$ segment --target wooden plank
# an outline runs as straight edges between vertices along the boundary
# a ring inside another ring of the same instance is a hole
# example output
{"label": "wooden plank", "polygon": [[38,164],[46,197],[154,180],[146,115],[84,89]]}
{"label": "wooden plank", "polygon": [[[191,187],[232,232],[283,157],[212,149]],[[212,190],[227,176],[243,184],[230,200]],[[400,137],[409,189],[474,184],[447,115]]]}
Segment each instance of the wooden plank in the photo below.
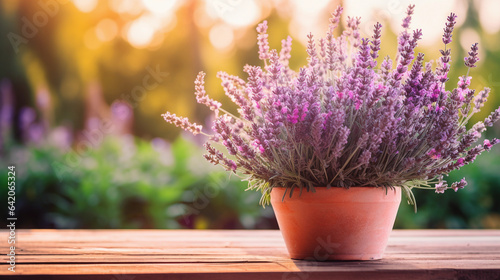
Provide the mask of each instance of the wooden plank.
{"label": "wooden plank", "polygon": [[[99,280],[144,280],[177,279],[182,280],[193,279],[216,280],[234,280],[277,279],[281,280],[304,279],[327,280],[335,279],[356,280],[364,280],[368,279],[381,280],[400,280],[405,278],[417,280],[467,279],[498,279],[498,274],[494,271],[479,271],[473,270],[447,271],[443,270],[433,271],[426,271],[407,269],[403,276],[400,272],[384,271],[379,271],[355,273],[339,271],[337,272],[329,272],[317,271],[312,273],[302,272],[252,272],[244,271],[217,273],[212,272],[200,273],[175,273],[165,274],[160,271],[158,272],[146,273],[142,272],[122,274],[122,268],[116,267],[112,267],[115,273],[105,274],[82,274],[75,271],[70,275],[49,275],[45,274],[39,275],[37,279],[61,279],[82,280],[86,279]],[[17,275],[7,278],[12,280],[23,279],[33,279],[28,275]],[[93,266],[87,269],[93,269]]]}
{"label": "wooden plank", "polygon": [[[236,263],[220,264],[212,263],[202,264],[120,264],[79,264],[65,265],[61,264],[47,265],[25,264],[16,271],[16,275],[22,276],[37,275],[107,275],[109,279],[116,275],[135,275],[146,274],[169,275],[190,275],[195,279],[204,278],[206,274],[217,274],[221,276],[228,273],[250,274],[267,273],[277,276],[282,279],[294,279],[288,275],[295,275],[302,279],[315,279],[319,275],[326,274],[332,277],[343,275],[374,278],[387,275],[398,276],[400,280],[406,277],[413,280],[418,274],[423,275],[437,273],[444,279],[455,279],[456,271],[485,272],[498,277],[482,279],[498,279],[500,272],[495,264],[485,264],[480,261],[470,261],[465,267],[455,262],[449,263],[447,267],[431,262],[396,262],[389,264],[348,262],[350,263],[328,262],[316,263],[316,265],[302,261],[290,261],[278,263]],[[2,265],[0,269],[4,270],[6,266]]]}
{"label": "wooden plank", "polygon": [[[5,253],[1,257],[0,278],[13,279],[63,279],[129,279],[163,279],[162,275],[168,275],[178,279],[264,279],[268,277],[278,279],[330,279],[335,276],[344,279],[366,279],[367,275],[372,279],[401,279],[410,277],[414,279],[473,279],[477,276],[483,279],[500,279],[500,230],[393,230],[384,260],[361,262],[318,262],[289,260],[280,231],[272,230],[246,231],[242,230],[213,230],[207,231],[185,230],[16,230],[16,273],[8,272]],[[8,231],[1,230],[0,240],[7,240]],[[9,246],[4,242],[0,247],[1,251],[6,252]]]}
{"label": "wooden plank", "polygon": [[[70,265],[60,264],[45,265],[43,264],[28,264],[20,266],[16,271],[20,274],[44,274],[49,275],[86,274],[112,274],[127,271],[127,273],[178,273],[182,274],[189,273],[239,272],[315,272],[319,271],[326,272],[356,272],[393,271],[403,274],[408,270],[439,270],[448,269],[455,270],[459,269],[472,270],[477,270],[479,266],[483,270],[499,270],[498,263],[491,261],[486,263],[481,260],[473,260],[462,263],[458,263],[454,260],[447,260],[439,263],[422,260],[418,261],[401,260],[381,261],[359,262],[355,261],[349,262],[319,262],[288,260],[269,262],[268,261],[254,262],[212,263],[206,263],[202,265],[198,263],[166,263],[144,264],[74,264]],[[1,269],[8,265],[1,265]]]}
{"label": "wooden plank", "polygon": [[[142,249],[126,249],[120,248],[112,249],[96,248],[83,249],[69,248],[50,248],[46,250],[36,249],[16,250],[18,257],[18,263],[23,263],[25,260],[30,259],[30,256],[44,258],[47,256],[59,256],[62,258],[76,258],[79,256],[87,256],[91,255],[100,256],[105,255],[128,256],[132,258],[143,256],[171,258],[186,256],[193,259],[202,259],[214,257],[229,256],[237,258],[244,257],[244,258],[287,257],[287,253],[285,248],[281,248],[277,250],[273,248],[256,248],[245,250],[234,248],[219,249],[215,248],[205,249],[207,248],[173,249],[152,249],[148,250]],[[386,257],[396,255],[409,256],[407,255],[418,256],[427,255],[431,256],[444,254],[458,258],[462,256],[472,256],[476,259],[486,255],[490,258],[496,255],[500,252],[500,247],[496,246],[486,247],[470,246],[463,248],[457,246],[453,247],[442,247],[438,246],[433,248],[409,247],[399,248],[389,247],[385,252]],[[1,255],[0,260],[7,261],[7,255]]]}
{"label": "wooden plank", "polygon": [[[258,262],[267,261],[272,262],[277,261],[281,261],[287,257],[286,254],[254,255],[215,254],[189,255],[174,254],[170,255],[156,255],[104,254],[59,255],[22,255],[16,259],[18,265],[27,264],[79,264],[91,263],[100,264],[123,263],[207,263]],[[385,261],[406,261],[410,262],[421,261],[431,261],[456,260],[460,258],[468,260],[479,260],[491,263],[496,264],[500,261],[500,257],[497,252],[493,253],[478,254],[470,253],[459,254],[439,253],[415,254],[408,258],[408,253],[390,254],[390,257],[385,257]]]}

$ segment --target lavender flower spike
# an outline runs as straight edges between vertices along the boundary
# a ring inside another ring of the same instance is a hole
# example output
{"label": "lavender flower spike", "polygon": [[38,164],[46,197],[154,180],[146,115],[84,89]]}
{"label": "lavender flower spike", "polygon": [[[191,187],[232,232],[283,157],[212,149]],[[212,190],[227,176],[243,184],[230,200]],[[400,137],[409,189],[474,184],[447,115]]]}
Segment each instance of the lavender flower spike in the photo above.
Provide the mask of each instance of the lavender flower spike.
{"label": "lavender flower spike", "polygon": [[459,189],[463,189],[467,184],[466,180],[464,179],[466,178],[462,178],[460,182],[455,182],[452,184],[451,189],[453,189],[456,193]]}
{"label": "lavender flower spike", "polygon": [[169,112],[165,112],[167,113],[160,115],[168,122],[174,124],[174,125],[192,133],[195,135],[200,134],[202,129],[202,126],[195,123],[193,123],[189,122],[188,118],[183,117],[179,117]]}
{"label": "lavender flower spike", "polygon": [[329,25],[329,29],[327,33],[327,39],[331,39],[332,38],[334,29],[339,25],[341,15],[343,11],[343,7],[339,5],[333,13],[331,13],[331,17],[329,20],[330,24]]}
{"label": "lavender flower spike", "polygon": [[485,126],[492,127],[493,125],[496,121],[500,120],[500,107],[493,112],[485,119],[484,124]]}
{"label": "lavender flower spike", "polygon": [[407,16],[405,17],[403,21],[402,26],[404,29],[408,29],[410,25],[411,19],[412,14],[413,16],[414,10],[415,5],[409,5],[406,12]]}
{"label": "lavender flower spike", "polygon": [[[381,30],[382,26],[378,21],[374,26],[374,33],[372,37],[372,43],[370,47],[371,49],[371,56],[374,60],[378,58],[379,54],[378,53],[380,49],[381,42],[380,37],[381,39]],[[373,68],[376,65],[372,65]]]}
{"label": "lavender flower spike", "polygon": [[214,111],[217,117],[219,108],[222,106],[220,102],[213,100],[208,97],[204,88],[204,81],[205,73],[203,72],[199,72],[196,79],[195,84],[195,88],[196,92],[195,93],[197,102],[201,104],[205,105],[210,108],[210,110]]}
{"label": "lavender flower spike", "polygon": [[287,39],[283,39],[281,42],[282,44],[282,48],[280,52],[280,61],[283,65],[284,66],[288,66],[289,62],[289,60],[291,57],[290,53],[291,53],[292,42],[292,38],[289,36],[288,35]]}
{"label": "lavender flower spike", "polygon": [[481,107],[483,107],[487,100],[489,94],[491,90],[490,88],[484,88],[475,99],[474,102],[474,107],[473,112],[479,112]]}
{"label": "lavender flower spike", "polygon": [[263,22],[259,24],[256,30],[259,33],[257,39],[258,39],[259,53],[259,59],[264,60],[268,59],[270,58],[269,53],[269,47],[267,29],[268,29],[267,22],[268,21],[263,21]]}
{"label": "lavender flower spike", "polygon": [[442,39],[444,44],[446,45],[452,42],[452,34],[454,27],[456,23],[456,14],[452,13],[448,16],[446,26],[444,29],[443,39],[442,37]]}
{"label": "lavender flower spike", "polygon": [[471,46],[471,50],[468,52],[469,56],[464,58],[465,64],[467,67],[472,68],[476,67],[475,63],[479,60],[478,55],[478,43],[476,43]]}

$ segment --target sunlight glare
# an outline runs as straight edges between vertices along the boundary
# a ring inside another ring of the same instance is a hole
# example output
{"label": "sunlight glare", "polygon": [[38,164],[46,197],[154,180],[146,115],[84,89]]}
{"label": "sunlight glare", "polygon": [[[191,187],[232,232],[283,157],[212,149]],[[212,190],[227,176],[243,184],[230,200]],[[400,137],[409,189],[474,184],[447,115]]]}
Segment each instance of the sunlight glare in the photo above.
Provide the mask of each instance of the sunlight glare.
{"label": "sunlight glare", "polygon": [[226,25],[224,24],[217,24],[210,29],[209,36],[210,41],[213,46],[221,50],[226,50],[230,48],[232,46],[234,37],[233,30]]}
{"label": "sunlight glare", "polygon": [[85,46],[89,49],[92,50],[94,50],[100,47],[101,46],[101,42],[97,37],[97,35],[95,31],[94,33],[94,29],[90,29],[86,31],[83,37],[83,41]]}
{"label": "sunlight glare", "polygon": [[164,15],[169,13],[173,11],[177,2],[177,0],[142,0],[142,2],[146,9],[152,13],[160,15]]}
{"label": "sunlight glare", "polygon": [[142,12],[144,8],[142,3],[138,0],[129,0],[125,1],[121,0],[110,0],[109,5],[112,10],[117,13],[122,14],[137,15]]}
{"label": "sunlight glare", "polygon": [[128,28],[126,35],[127,39],[131,45],[137,48],[143,48],[148,46],[151,42],[155,33],[155,26],[156,24],[152,21],[150,17],[143,16],[139,18],[132,22]]}
{"label": "sunlight glare", "polygon": [[81,11],[86,13],[90,12],[95,9],[96,5],[97,7],[98,1],[96,0],[74,0],[72,1],[76,8]]}
{"label": "sunlight glare", "polygon": [[113,40],[116,36],[118,32],[118,28],[116,22],[108,18],[101,20],[97,25],[95,31],[96,31],[96,35],[98,39],[104,42],[107,42]]}
{"label": "sunlight glare", "polygon": [[325,0],[315,1],[305,1],[295,0],[291,2],[291,7],[293,11],[294,16],[293,16],[289,26],[289,30],[292,35],[298,38],[298,40],[305,44],[307,43],[307,38],[304,34],[312,33],[318,35],[323,33],[324,29],[320,29],[318,19],[319,21],[321,13],[328,13],[324,11],[329,2],[330,1]]}
{"label": "sunlight glare", "polygon": [[211,0],[206,3],[207,7],[207,11],[210,15],[214,17],[218,17],[227,23],[235,27],[244,27],[255,23],[259,18],[260,14],[260,10],[254,0],[236,1]]}
{"label": "sunlight glare", "polygon": [[343,2],[345,9],[344,14],[352,16],[359,16],[363,19],[360,27],[363,32],[362,36],[370,36],[373,29],[373,24],[378,21],[382,23],[388,22],[396,34],[402,31],[401,23],[405,15],[408,4],[415,4],[415,9],[410,28],[413,29],[422,29],[423,35],[422,40],[418,43],[428,46],[434,44],[439,41],[442,35],[447,16],[452,12],[456,13],[458,16],[456,20],[457,22],[455,27],[462,25],[465,19],[467,10],[467,3],[459,0],[447,1],[421,0],[417,2],[410,0],[397,0],[385,1],[379,0],[367,1],[360,5],[360,0],[351,0]]}
{"label": "sunlight glare", "polygon": [[476,1],[479,6],[479,18],[481,25],[487,33],[494,34],[500,31],[500,17],[498,17],[498,12],[500,9],[500,1],[496,0],[485,0],[481,1]]}

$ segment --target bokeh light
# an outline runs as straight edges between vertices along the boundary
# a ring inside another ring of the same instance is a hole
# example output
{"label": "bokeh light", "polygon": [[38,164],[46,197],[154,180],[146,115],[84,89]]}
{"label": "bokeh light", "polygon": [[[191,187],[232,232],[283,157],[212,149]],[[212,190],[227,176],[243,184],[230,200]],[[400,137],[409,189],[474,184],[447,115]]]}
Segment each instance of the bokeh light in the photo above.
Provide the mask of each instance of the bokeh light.
{"label": "bokeh light", "polygon": [[415,10],[410,27],[422,29],[423,35],[422,39],[419,43],[423,45],[428,46],[435,44],[442,35],[442,28],[447,16],[452,12],[461,15],[455,20],[457,21],[456,28],[459,28],[465,20],[467,5],[466,1],[456,0],[445,1],[423,0],[417,2],[409,0],[393,1],[385,1],[381,0],[367,1],[352,0],[350,1],[344,1],[345,10],[349,15],[360,16],[364,22],[369,22],[374,23],[365,26],[361,29],[366,36],[371,34],[373,24],[377,21],[384,22],[388,21],[391,27],[395,32],[400,31],[401,21],[404,17],[408,5],[415,4]]}
{"label": "bokeh light", "polygon": [[213,0],[207,2],[207,10],[209,14],[213,17],[218,17],[228,24],[234,27],[244,27],[253,24],[258,20],[260,11],[258,6],[254,0],[238,1],[227,1]]}
{"label": "bokeh light", "polygon": [[96,35],[98,39],[104,42],[107,42],[112,40],[117,36],[118,32],[118,27],[116,23],[116,22],[111,19],[107,18],[100,20],[95,29]]}
{"label": "bokeh light", "polygon": [[98,3],[98,0],[72,0],[76,8],[85,13],[88,13],[95,9]]}
{"label": "bokeh light", "polygon": [[155,29],[156,23],[153,17],[145,15],[137,19],[130,23],[126,32],[126,38],[130,43],[133,46],[137,48],[143,48],[148,46],[152,41],[156,31]]}
{"label": "bokeh light", "polygon": [[219,49],[224,50],[225,50],[231,47],[234,39],[233,30],[226,25],[222,24],[217,24],[210,29],[209,36],[210,41],[213,46]]}
{"label": "bokeh light", "polygon": [[177,3],[177,0],[142,0],[142,2],[147,10],[152,13],[155,14],[162,16],[160,15],[166,15],[170,13],[174,12],[174,9]]}
{"label": "bokeh light", "polygon": [[479,18],[481,25],[487,33],[494,34],[500,32],[500,18],[498,15],[498,11],[500,11],[500,1],[494,0],[475,0],[474,2],[478,8],[479,12]]}
{"label": "bokeh light", "polygon": [[109,5],[112,11],[113,11],[122,15],[122,16],[131,15],[137,15],[141,13],[143,9],[144,8],[142,3],[138,0],[129,0],[125,1],[121,0],[109,0]]}

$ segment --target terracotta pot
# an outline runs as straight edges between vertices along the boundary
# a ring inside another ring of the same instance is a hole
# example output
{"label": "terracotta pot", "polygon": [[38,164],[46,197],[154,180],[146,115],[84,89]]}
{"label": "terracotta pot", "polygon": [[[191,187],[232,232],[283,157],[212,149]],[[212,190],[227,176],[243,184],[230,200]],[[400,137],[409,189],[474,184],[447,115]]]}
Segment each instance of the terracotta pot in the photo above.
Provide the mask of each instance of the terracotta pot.
{"label": "terracotta pot", "polygon": [[300,191],[295,189],[291,198],[288,191],[283,201],[282,199],[286,188],[273,188],[271,195],[271,203],[276,215],[277,220],[291,258],[321,261],[328,260],[370,260],[381,259],[394,223],[401,199],[401,188],[388,189],[369,187],[334,188],[316,187],[314,193],[305,191],[299,196]]}

